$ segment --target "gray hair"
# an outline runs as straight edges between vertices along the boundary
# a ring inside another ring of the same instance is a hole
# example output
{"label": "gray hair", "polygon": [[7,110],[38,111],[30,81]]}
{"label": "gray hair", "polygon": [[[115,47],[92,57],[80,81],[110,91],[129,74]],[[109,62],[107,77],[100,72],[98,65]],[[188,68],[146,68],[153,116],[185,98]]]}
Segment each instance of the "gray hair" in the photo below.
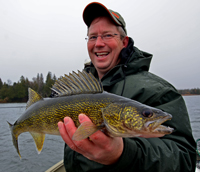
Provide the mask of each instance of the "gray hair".
{"label": "gray hair", "polygon": [[127,36],[124,30],[121,26],[116,26],[118,31],[119,31],[121,40],[125,37]]}

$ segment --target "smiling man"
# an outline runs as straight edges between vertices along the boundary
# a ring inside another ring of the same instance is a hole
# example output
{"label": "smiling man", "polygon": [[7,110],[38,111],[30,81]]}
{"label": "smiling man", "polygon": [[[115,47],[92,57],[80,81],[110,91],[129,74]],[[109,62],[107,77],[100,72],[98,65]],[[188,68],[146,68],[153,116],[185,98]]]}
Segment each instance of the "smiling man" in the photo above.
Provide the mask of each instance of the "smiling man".
{"label": "smiling man", "polygon": [[[88,28],[87,39],[87,44],[89,56],[91,60],[90,65],[86,67],[85,71],[90,71],[96,78],[101,80],[105,91],[126,97],[160,109],[169,113],[173,116],[171,121],[168,121],[164,124],[175,129],[172,134],[157,138],[145,138],[137,137],[133,138],[109,137],[102,132],[98,131],[90,136],[90,138],[79,141],[72,140],[72,137],[76,130],[74,123],[71,118],[67,117],[64,119],[64,123],[60,122],[58,124],[59,130],[62,137],[66,144],[64,152],[64,164],[67,172],[94,172],[99,171],[103,172],[142,171],[162,172],[195,171],[196,157],[195,149],[196,145],[193,138],[189,119],[186,107],[182,97],[172,85],[163,79],[149,72],[150,63],[152,58],[151,54],[142,51],[135,47],[132,38],[127,36],[126,25],[124,20],[120,14],[114,11],[108,9],[102,4],[95,2],[87,5],[83,12],[83,18]],[[91,122],[89,118],[83,114],[79,114],[79,119],[80,123],[87,121]]]}
{"label": "smiling man", "polygon": [[88,30],[88,51],[92,62],[97,70],[99,78],[101,79],[105,74],[120,62],[119,54],[123,48],[127,47],[129,38],[123,34],[124,36],[121,34],[115,25],[113,25],[113,21],[109,18],[100,16],[102,17],[98,17],[92,21]]}

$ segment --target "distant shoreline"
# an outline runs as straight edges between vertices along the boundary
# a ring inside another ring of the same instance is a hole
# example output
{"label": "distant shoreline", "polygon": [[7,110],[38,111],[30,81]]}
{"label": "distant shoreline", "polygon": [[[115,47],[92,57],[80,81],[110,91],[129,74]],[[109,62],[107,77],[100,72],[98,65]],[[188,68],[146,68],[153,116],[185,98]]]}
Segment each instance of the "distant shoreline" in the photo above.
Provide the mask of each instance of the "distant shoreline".
{"label": "distant shoreline", "polygon": [[183,96],[199,96],[199,94],[180,94]]}

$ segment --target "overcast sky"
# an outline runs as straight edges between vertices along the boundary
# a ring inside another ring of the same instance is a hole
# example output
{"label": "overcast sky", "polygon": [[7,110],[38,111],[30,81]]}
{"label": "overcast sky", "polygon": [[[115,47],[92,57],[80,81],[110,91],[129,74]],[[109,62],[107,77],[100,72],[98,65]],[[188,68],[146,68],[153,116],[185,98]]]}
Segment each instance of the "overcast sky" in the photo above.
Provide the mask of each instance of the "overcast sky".
{"label": "overcast sky", "polygon": [[[7,82],[8,78],[13,83],[18,81],[22,75],[30,80],[38,75],[36,73],[42,73],[45,78],[49,70],[58,77],[66,73],[67,74],[73,70],[76,71],[83,68],[84,61],[88,58],[87,48],[85,39],[87,30],[82,18],[82,13],[85,6],[92,1],[88,0],[75,0],[71,1],[67,0],[0,0],[0,77],[3,82]],[[150,72],[151,72],[165,79],[174,85],[177,89],[192,88],[200,88],[200,18],[200,0],[117,0],[103,0],[98,2],[100,2],[109,8],[120,13],[124,18],[126,22],[128,35],[134,39],[135,46],[142,50],[153,54],[153,59],[151,65]]]}

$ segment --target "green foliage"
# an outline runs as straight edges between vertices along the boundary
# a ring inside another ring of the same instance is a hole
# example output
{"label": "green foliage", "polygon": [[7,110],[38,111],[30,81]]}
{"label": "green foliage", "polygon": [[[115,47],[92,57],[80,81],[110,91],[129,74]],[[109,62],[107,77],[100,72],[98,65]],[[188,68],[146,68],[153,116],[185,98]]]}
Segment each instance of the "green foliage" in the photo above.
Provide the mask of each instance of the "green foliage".
{"label": "green foliage", "polygon": [[1,79],[0,77],[0,90],[2,88],[3,84],[2,80]]}
{"label": "green foliage", "polygon": [[30,80],[29,82],[28,78],[23,77],[25,76],[21,76],[19,81],[18,82],[11,85],[11,81],[9,79],[9,83],[3,83],[1,79],[0,80],[0,103],[3,102],[27,102],[28,100],[28,89],[29,87],[36,91],[37,92],[42,96],[45,97],[49,97],[51,93],[50,87],[51,89],[51,87],[54,83],[56,79],[56,77],[54,74],[53,78],[51,72],[48,72],[45,84],[44,81],[43,74],[37,74],[37,77],[34,77],[31,82]]}
{"label": "green foliage", "polygon": [[46,97],[50,95],[51,94],[51,90],[50,89],[54,83],[55,81],[52,76],[51,72],[48,72],[46,79],[45,85],[44,88],[44,96]]}
{"label": "green foliage", "polygon": [[7,96],[8,98],[9,89],[8,85],[5,83],[4,83],[0,90],[0,99],[4,100]]}
{"label": "green foliage", "polygon": [[[53,77],[51,72],[48,72],[45,82],[44,81],[43,74],[39,74],[39,72],[36,77],[32,78],[32,81],[29,81],[28,78],[23,77],[25,76],[21,76],[19,81],[18,82],[11,85],[12,82],[9,79],[8,81],[3,83],[1,79],[0,77],[0,103],[3,102],[27,102],[28,98],[28,89],[29,87],[36,91],[37,92],[42,96],[45,97],[49,97],[51,93],[51,89],[50,89],[56,80],[56,76],[54,74]],[[200,88],[195,88],[193,89],[188,89],[178,90],[179,93],[183,95],[200,95]]]}

